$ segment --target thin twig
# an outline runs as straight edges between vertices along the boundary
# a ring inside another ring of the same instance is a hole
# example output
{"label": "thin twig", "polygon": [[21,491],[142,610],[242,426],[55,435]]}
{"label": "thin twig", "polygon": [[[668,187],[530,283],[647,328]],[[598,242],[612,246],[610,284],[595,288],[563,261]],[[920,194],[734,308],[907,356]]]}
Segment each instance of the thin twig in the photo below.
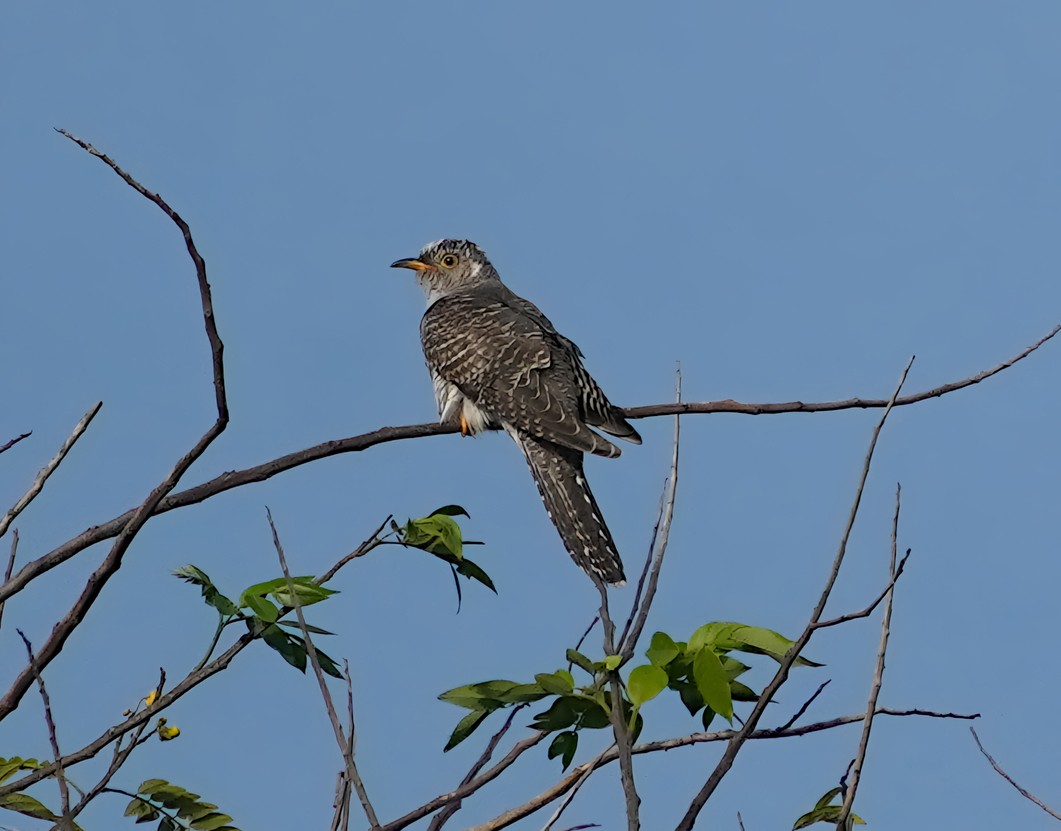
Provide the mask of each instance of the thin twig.
{"label": "thin twig", "polygon": [[17,632],[24,644],[28,657],[29,664],[33,671],[34,676],[42,701],[49,741],[53,755],[56,761],[56,777],[60,794],[61,810],[61,827],[68,831],[73,831],[73,825],[71,812],[69,790],[65,772],[60,761],[62,756],[57,739],[56,730],[51,708],[50,698],[37,664],[30,641],[20,628]]}
{"label": "thin twig", "polygon": [[980,751],[999,775],[1013,786],[1020,794],[1056,819],[1061,820],[1061,814],[1052,809],[1020,785],[1009,775],[1005,772],[991,755],[986,750],[983,746],[975,730],[971,727],[969,728]]}
{"label": "thin twig", "polygon": [[786,680],[794,663],[813,635],[816,623],[821,619],[844,560],[848,541],[856,519],[879,435],[905,382],[915,358],[911,357],[872,435],[846,525],[826,583],[803,631],[780,662],[774,676],[761,693],[743,726],[729,742],[721,757],[705,783],[695,796],[682,819],[676,827],[676,831],[691,831],[701,810],[732,766],[737,755],[750,734],[754,731],[767,707]]}
{"label": "thin twig", "polygon": [[866,607],[858,611],[844,614],[832,619],[820,621],[814,625],[816,629],[826,628],[838,625],[854,620],[868,617],[890,593],[898,581],[904,571],[906,564],[913,551],[908,548],[885,587],[877,597]]}
{"label": "thin twig", "polygon": [[32,435],[32,431],[30,431],[19,435],[11,439],[4,444],[0,446],[0,454],[5,452],[18,443]]}
{"label": "thin twig", "polygon": [[[517,713],[530,705],[522,703],[512,709],[502,726],[489,740],[481,755],[471,767],[461,782],[460,786],[465,786],[470,783],[489,761],[499,742],[511,727]],[[427,831],[439,831],[444,825],[460,808],[462,804],[461,799],[450,803],[430,821]]]}
{"label": "thin twig", "polygon": [[[465,831],[497,831],[539,810],[567,793],[578,781],[590,765],[597,769],[618,760],[618,749],[613,746],[593,759],[573,769],[560,780],[530,800],[505,812],[492,820],[473,826]],[[695,733],[686,736],[634,745],[633,755],[665,751],[706,743],[730,741],[738,733],[732,729],[710,733]],[[762,740],[802,736],[864,721],[865,713],[860,713],[782,730],[777,728],[753,731],[748,738],[754,740]],[[878,708],[877,715],[905,716],[919,716],[935,718],[973,719],[979,718],[979,714],[962,714],[944,713],[922,710],[898,710],[887,708]]]}
{"label": "thin twig", "polygon": [[[576,781],[564,797],[560,804],[547,822],[541,831],[550,831],[577,794],[579,790],[589,779],[597,767],[591,763],[584,766],[585,771]],[[601,759],[600,754],[597,759]]]}
{"label": "thin twig", "polygon": [[[619,651],[624,663],[631,660],[647,620],[657,588],[660,574],[669,539],[669,534],[674,514],[677,483],[680,440],[680,416],[675,414],[671,463],[668,477],[665,483],[657,522],[654,528],[648,556],[626,624],[619,642]],[[676,372],[675,391],[676,402],[681,403],[681,373],[679,368]],[[643,584],[645,588],[644,601],[640,602]],[[645,585],[646,572],[649,577]]]}
{"label": "thin twig", "polygon": [[470,782],[446,794],[442,794],[383,826],[379,831],[398,831],[446,806],[454,801],[464,799],[495,779],[509,767],[524,753],[543,741],[550,734],[537,731],[531,735],[517,742],[501,760],[480,774]]}
{"label": "thin twig", "polygon": [[[627,722],[624,708],[620,677],[617,669],[607,672],[610,707],[610,719],[620,764],[620,778],[624,794],[628,831],[640,831],[639,811],[640,798],[637,792],[633,774],[631,727]],[[616,654],[615,625],[610,616],[607,589],[602,581],[594,579],[601,597],[600,616],[603,629],[603,646],[606,657]]]}
{"label": "thin twig", "polygon": [[155,714],[169,706],[210,677],[226,669],[237,655],[256,638],[247,633],[211,663],[187,676],[169,692],[159,696],[151,706],[131,715],[124,721],[110,728],[90,743],[52,763],[29,772],[20,779],[0,784],[0,797],[22,790],[55,774],[60,766],[66,769],[94,757],[105,748],[149,721]]}
{"label": "thin twig", "polygon": [[860,781],[861,773],[866,757],[873,721],[882,684],[887,650],[890,634],[890,625],[893,609],[895,581],[897,577],[897,542],[901,500],[901,485],[897,484],[891,534],[889,567],[890,587],[887,592],[882,619],[880,638],[874,674],[868,699],[865,719],[856,756],[849,773],[849,783],[844,793],[844,801],[836,825],[837,831],[845,831]]}
{"label": "thin twig", "polygon": [[36,497],[40,493],[48,479],[63,461],[70,450],[87,429],[93,419],[102,407],[102,401],[99,401],[84,414],[53,458],[41,469],[28,489],[15,504],[0,520],[0,538],[4,535],[14,520]]}
{"label": "thin twig", "polygon": [[787,729],[794,725],[797,720],[804,714],[812,703],[831,682],[831,678],[820,684],[814,693],[808,698],[791,718],[781,726],[781,729]]}
{"label": "thin twig", "polygon": [[359,797],[371,829],[379,829],[379,822],[358,771],[353,752],[353,730],[348,741],[338,716],[315,648],[302,610],[302,605],[291,577],[286,558],[271,513],[267,507],[266,512],[273,539],[274,545],[293,605],[309,659],[318,683],[328,716],[333,728],[334,734],[345,763],[347,776]]}
{"label": "thin twig", "polygon": [[[5,570],[3,583],[6,583],[11,577],[16,559],[19,539],[19,533],[16,527],[12,532],[12,538],[7,566]],[[0,623],[1,625],[6,601],[0,599]]]}
{"label": "thin twig", "polygon": [[[327,441],[242,470],[230,471],[193,487],[170,495],[157,506],[156,513],[163,513],[202,502],[225,491],[266,480],[299,466],[342,453],[358,452],[390,442],[459,433],[459,427],[449,424],[428,423],[382,428],[352,437]],[[842,401],[811,403],[802,402],[749,404],[729,400],[713,402],[667,403],[623,410],[628,419],[680,414],[734,413],[757,415],[881,408],[887,406],[887,401],[852,398]],[[32,580],[91,546],[118,535],[133,517],[136,510],[130,510],[115,518],[95,525],[23,567],[8,584],[0,588],[0,600],[21,590]],[[985,372],[917,394],[896,399],[892,406],[910,405],[971,386],[1008,368],[1031,354],[1061,331],[1060,325],[1019,354]]]}
{"label": "thin twig", "polygon": [[315,581],[322,586],[331,580],[341,568],[353,559],[366,555],[380,544],[379,536],[388,523],[392,519],[392,515],[388,515],[371,536],[364,541],[353,551],[342,558]]}

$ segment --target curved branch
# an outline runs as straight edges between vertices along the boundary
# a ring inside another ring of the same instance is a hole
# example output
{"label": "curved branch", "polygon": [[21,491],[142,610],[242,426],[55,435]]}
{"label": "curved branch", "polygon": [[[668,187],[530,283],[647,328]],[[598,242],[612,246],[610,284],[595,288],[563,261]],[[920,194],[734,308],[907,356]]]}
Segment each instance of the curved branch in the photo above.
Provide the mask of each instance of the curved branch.
{"label": "curved branch", "polygon": [[[397,441],[458,433],[459,427],[447,424],[427,423],[382,428],[356,436],[328,441],[242,470],[226,472],[204,483],[168,496],[157,506],[156,513],[162,513],[201,502],[228,490],[267,480],[290,469],[338,454],[362,451],[381,444]],[[625,409],[625,417],[638,419],[665,415],[727,413],[762,415],[802,412],[821,412],[851,409],[884,408],[888,400],[850,398],[843,401],[810,403],[800,402],[755,404],[732,401],[665,403]],[[0,588],[0,601],[21,591],[29,582],[90,546],[118,535],[131,519],[134,511],[130,510],[115,518],[92,527],[26,565]],[[992,368],[965,379],[953,382],[919,393],[895,399],[894,406],[904,406],[947,394],[971,386],[999,373],[1027,357],[1061,331],[1060,324],[1022,352]]]}

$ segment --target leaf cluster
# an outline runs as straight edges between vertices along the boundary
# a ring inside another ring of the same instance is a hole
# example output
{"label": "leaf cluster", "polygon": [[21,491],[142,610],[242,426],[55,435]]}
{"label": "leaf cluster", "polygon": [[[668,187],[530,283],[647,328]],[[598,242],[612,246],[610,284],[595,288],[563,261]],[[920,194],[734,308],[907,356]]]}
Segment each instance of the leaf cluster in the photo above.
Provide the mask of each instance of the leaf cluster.
{"label": "leaf cluster", "polygon": [[[734,701],[756,701],[758,694],[737,679],[751,667],[729,655],[730,651],[767,656],[779,662],[794,643],[773,630],[736,623],[716,622],[699,627],[687,641],[678,642],[662,631],[655,633],[645,654],[650,662],[632,669],[626,681],[622,707],[634,741],[643,729],[642,706],[668,688],[676,692],[692,716],[701,712],[705,730],[717,713],[732,722]],[[571,648],[566,653],[570,668],[535,675],[534,683],[496,680],[460,686],[441,694],[438,698],[471,711],[455,727],[444,750],[450,750],[466,739],[496,710],[553,698],[548,707],[534,715],[531,726],[539,731],[557,734],[549,746],[549,758],[560,757],[565,770],[570,765],[577,749],[579,730],[602,729],[611,724],[611,707],[607,689],[608,676],[622,665],[621,655],[611,655],[596,661]],[[589,676],[587,683],[578,686],[570,669],[577,667]],[[800,658],[798,664],[819,666],[810,661]]]}
{"label": "leaf cluster", "polygon": [[[840,787],[835,787],[824,794],[818,801],[813,809],[799,818],[793,826],[793,831],[811,826],[820,822],[824,822],[834,825],[839,821],[842,809],[842,803],[844,796],[844,790]],[[851,812],[847,827],[854,825],[865,825],[866,823],[862,818]],[[838,795],[842,801],[840,805],[830,804]]]}
{"label": "leaf cluster", "polygon": [[134,817],[137,824],[159,820],[158,831],[239,831],[231,823],[232,817],[217,810],[218,806],[201,800],[200,796],[162,779],[148,779],[141,784],[125,810],[125,816]]}
{"label": "leaf cluster", "polygon": [[458,597],[458,608],[461,601],[461,588],[457,575],[477,581],[497,594],[496,586],[484,569],[464,555],[464,546],[483,544],[478,541],[464,540],[460,526],[452,517],[459,516],[471,517],[460,505],[445,505],[418,519],[410,519],[400,526],[392,520],[391,528],[397,537],[397,542],[401,545],[426,551],[447,563],[451,568]]}

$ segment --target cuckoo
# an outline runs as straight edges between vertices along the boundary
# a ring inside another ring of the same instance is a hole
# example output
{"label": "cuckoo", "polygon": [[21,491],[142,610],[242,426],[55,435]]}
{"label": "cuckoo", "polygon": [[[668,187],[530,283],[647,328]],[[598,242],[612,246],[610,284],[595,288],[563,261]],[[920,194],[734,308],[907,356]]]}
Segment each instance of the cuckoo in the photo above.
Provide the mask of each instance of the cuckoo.
{"label": "cuckoo", "polygon": [[582,469],[585,452],[612,458],[620,456],[620,448],[591,428],[640,445],[641,438],[582,365],[582,352],[534,305],[506,287],[482,250],[470,241],[444,239],[424,246],[418,257],[395,261],[391,266],[414,269],[429,304],[420,324],[421,339],[442,423],[459,423],[462,435],[473,435],[487,429],[504,429],[522,450],[547,510],[565,546],[575,562],[593,578],[615,586],[624,584],[622,561]]}

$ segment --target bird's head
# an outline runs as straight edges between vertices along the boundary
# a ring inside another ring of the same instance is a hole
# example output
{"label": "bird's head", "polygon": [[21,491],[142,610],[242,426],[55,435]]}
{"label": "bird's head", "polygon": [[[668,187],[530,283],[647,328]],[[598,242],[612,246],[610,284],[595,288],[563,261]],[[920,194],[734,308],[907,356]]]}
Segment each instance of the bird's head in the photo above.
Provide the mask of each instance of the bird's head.
{"label": "bird's head", "polygon": [[418,257],[398,260],[390,267],[408,268],[417,271],[418,281],[430,299],[453,292],[500,280],[498,274],[484,253],[475,243],[465,240],[442,239],[425,245]]}

